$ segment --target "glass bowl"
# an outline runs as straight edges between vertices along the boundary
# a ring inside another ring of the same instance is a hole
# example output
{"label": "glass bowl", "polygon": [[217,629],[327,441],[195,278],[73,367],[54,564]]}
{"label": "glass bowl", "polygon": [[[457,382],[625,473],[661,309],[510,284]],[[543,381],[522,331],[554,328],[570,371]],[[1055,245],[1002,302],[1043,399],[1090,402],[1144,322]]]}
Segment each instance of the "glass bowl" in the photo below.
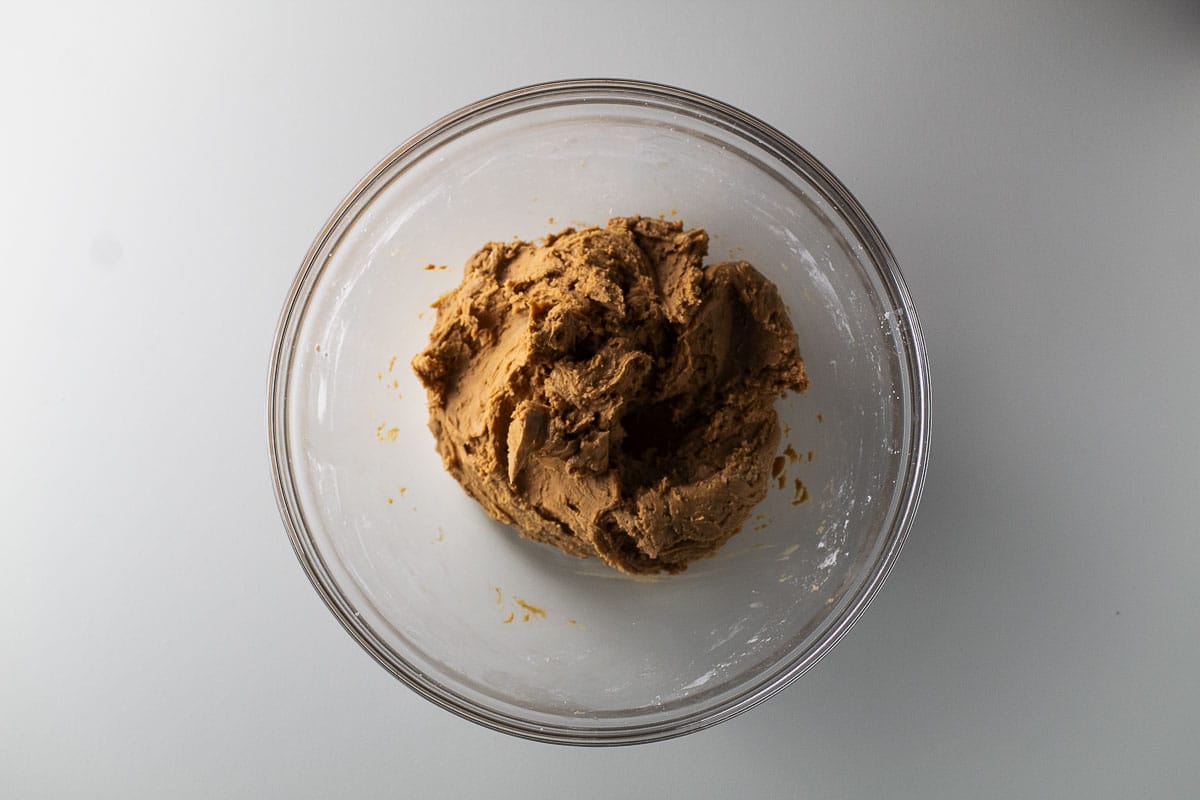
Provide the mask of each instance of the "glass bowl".
{"label": "glass bowl", "polygon": [[[485,726],[538,741],[595,745],[645,742],[685,734],[723,721],[771,696],[818,662],[861,614],[895,562],[917,505],[926,465],[928,394],[924,348],[915,315],[892,254],[865,212],[831,172],[780,132],[728,105],[677,88],[631,81],[583,80],[542,84],[497,95],[447,116],[401,145],[355,187],[316,238],[285,303],[269,372],[271,454],[280,508],[298,558],[323,600],[358,643],[396,677],[436,704]],[[488,518],[442,467],[427,425],[426,397],[408,363],[425,345],[435,316],[429,304],[458,283],[465,259],[487,240],[532,239],[562,228],[636,214],[680,219],[711,234],[709,262],[746,259],[776,283],[793,317],[812,386],[777,402],[787,445],[784,474],[744,528],[715,557],[693,563],[682,576],[637,579],[527,540]]]}

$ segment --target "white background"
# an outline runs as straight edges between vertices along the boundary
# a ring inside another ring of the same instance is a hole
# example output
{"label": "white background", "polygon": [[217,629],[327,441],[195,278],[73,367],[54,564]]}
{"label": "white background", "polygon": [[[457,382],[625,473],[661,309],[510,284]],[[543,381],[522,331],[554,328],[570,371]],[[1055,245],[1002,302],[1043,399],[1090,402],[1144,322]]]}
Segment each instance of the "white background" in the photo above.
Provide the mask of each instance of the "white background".
{"label": "white background", "polygon": [[[367,797],[798,797],[809,798],[1194,797],[1200,782],[1200,358],[1200,7],[1193,3],[865,3],[327,4],[9,5],[0,28],[0,242],[0,796],[16,798]],[[277,313],[311,238],[351,185],[404,138],[446,112],[491,93],[545,79],[593,76],[633,77],[681,85],[735,104],[788,132],[846,181],[888,237],[908,280],[928,339],[934,394],[932,457],[924,503],[896,571],[863,620],[819,667],[767,704],[715,729],[665,744],[601,751],[537,745],[491,733],[434,708],[378,668],[339,627],[300,572],[275,509],[267,457],[265,377]]]}

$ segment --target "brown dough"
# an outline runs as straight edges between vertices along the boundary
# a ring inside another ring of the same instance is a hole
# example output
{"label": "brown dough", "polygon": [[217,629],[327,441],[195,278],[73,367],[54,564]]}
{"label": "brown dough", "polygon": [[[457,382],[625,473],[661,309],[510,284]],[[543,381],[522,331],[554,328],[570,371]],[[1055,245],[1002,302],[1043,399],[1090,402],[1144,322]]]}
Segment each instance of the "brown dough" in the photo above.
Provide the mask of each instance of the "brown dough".
{"label": "brown dough", "polygon": [[747,262],[730,262],[701,267],[709,241],[704,229],[684,230],[681,223],[635,217],[610,219],[606,228],[568,229],[537,243],[489,243],[469,259],[461,285],[440,298],[429,347],[411,362],[428,393],[430,426],[447,469],[493,518],[514,526],[525,536],[582,557],[594,555],[628,573],[681,572],[690,560],[711,555],[738,530],[765,493],[781,431],[773,401],[788,389],[802,391],[808,386],[796,336],[776,287]]}

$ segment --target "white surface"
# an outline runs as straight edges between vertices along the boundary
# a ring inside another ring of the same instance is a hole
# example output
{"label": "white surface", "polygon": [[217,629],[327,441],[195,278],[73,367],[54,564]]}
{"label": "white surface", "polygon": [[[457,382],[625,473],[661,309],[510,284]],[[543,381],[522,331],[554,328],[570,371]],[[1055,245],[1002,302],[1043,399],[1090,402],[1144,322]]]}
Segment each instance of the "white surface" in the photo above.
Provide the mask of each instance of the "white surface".
{"label": "white surface", "polygon": [[[0,82],[5,100],[0,217],[7,253],[0,307],[3,534],[0,538],[0,796],[15,797],[617,796],[651,796],[958,797],[1189,797],[1200,782],[1200,583],[1200,425],[1196,418],[1200,289],[1200,10],[1181,4],[836,4],[692,7],[686,19],[618,4],[557,18],[551,5],[304,7],[9,9],[0,37]],[[864,619],[817,669],[766,705],[710,731],[664,744],[603,752],[556,748],[504,738],[449,716],[402,687],[359,650],[320,603],[295,563],[273,503],[266,455],[264,382],[271,336],[281,301],[310,239],[347,189],[402,138],[442,113],[497,90],[552,77],[623,75],[680,84],[738,105],[787,131],[832,168],[873,214],[902,264],[928,336],[934,383],[934,453],[922,512],[896,571]]]}

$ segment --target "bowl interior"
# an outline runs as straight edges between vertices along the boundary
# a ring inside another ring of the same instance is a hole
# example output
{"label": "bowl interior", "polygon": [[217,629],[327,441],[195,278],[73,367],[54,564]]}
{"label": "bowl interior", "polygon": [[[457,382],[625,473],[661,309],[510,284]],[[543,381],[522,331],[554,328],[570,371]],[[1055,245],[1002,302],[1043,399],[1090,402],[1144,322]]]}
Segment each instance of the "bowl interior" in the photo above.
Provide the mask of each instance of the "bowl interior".
{"label": "bowl interior", "polygon": [[[376,656],[446,704],[530,731],[617,731],[709,716],[770,684],[813,652],[856,590],[878,570],[883,542],[908,491],[898,480],[909,457],[914,398],[909,395],[903,319],[859,240],[826,198],[764,148],[687,109],[609,100],[601,102],[548,102],[462,124],[388,165],[317,251],[286,377],[285,433],[291,474],[310,555]],[[528,541],[489,519],[443,469],[426,425],[425,395],[408,363],[424,347],[435,316],[429,304],[459,281],[464,260],[485,241],[537,237],[569,225],[602,224],[612,215],[675,215],[712,235],[709,261],[747,259],[777,284],[792,314],[812,385],[806,395],[783,398],[777,405],[794,458],[748,525],[718,555],[673,578],[637,579]]]}

